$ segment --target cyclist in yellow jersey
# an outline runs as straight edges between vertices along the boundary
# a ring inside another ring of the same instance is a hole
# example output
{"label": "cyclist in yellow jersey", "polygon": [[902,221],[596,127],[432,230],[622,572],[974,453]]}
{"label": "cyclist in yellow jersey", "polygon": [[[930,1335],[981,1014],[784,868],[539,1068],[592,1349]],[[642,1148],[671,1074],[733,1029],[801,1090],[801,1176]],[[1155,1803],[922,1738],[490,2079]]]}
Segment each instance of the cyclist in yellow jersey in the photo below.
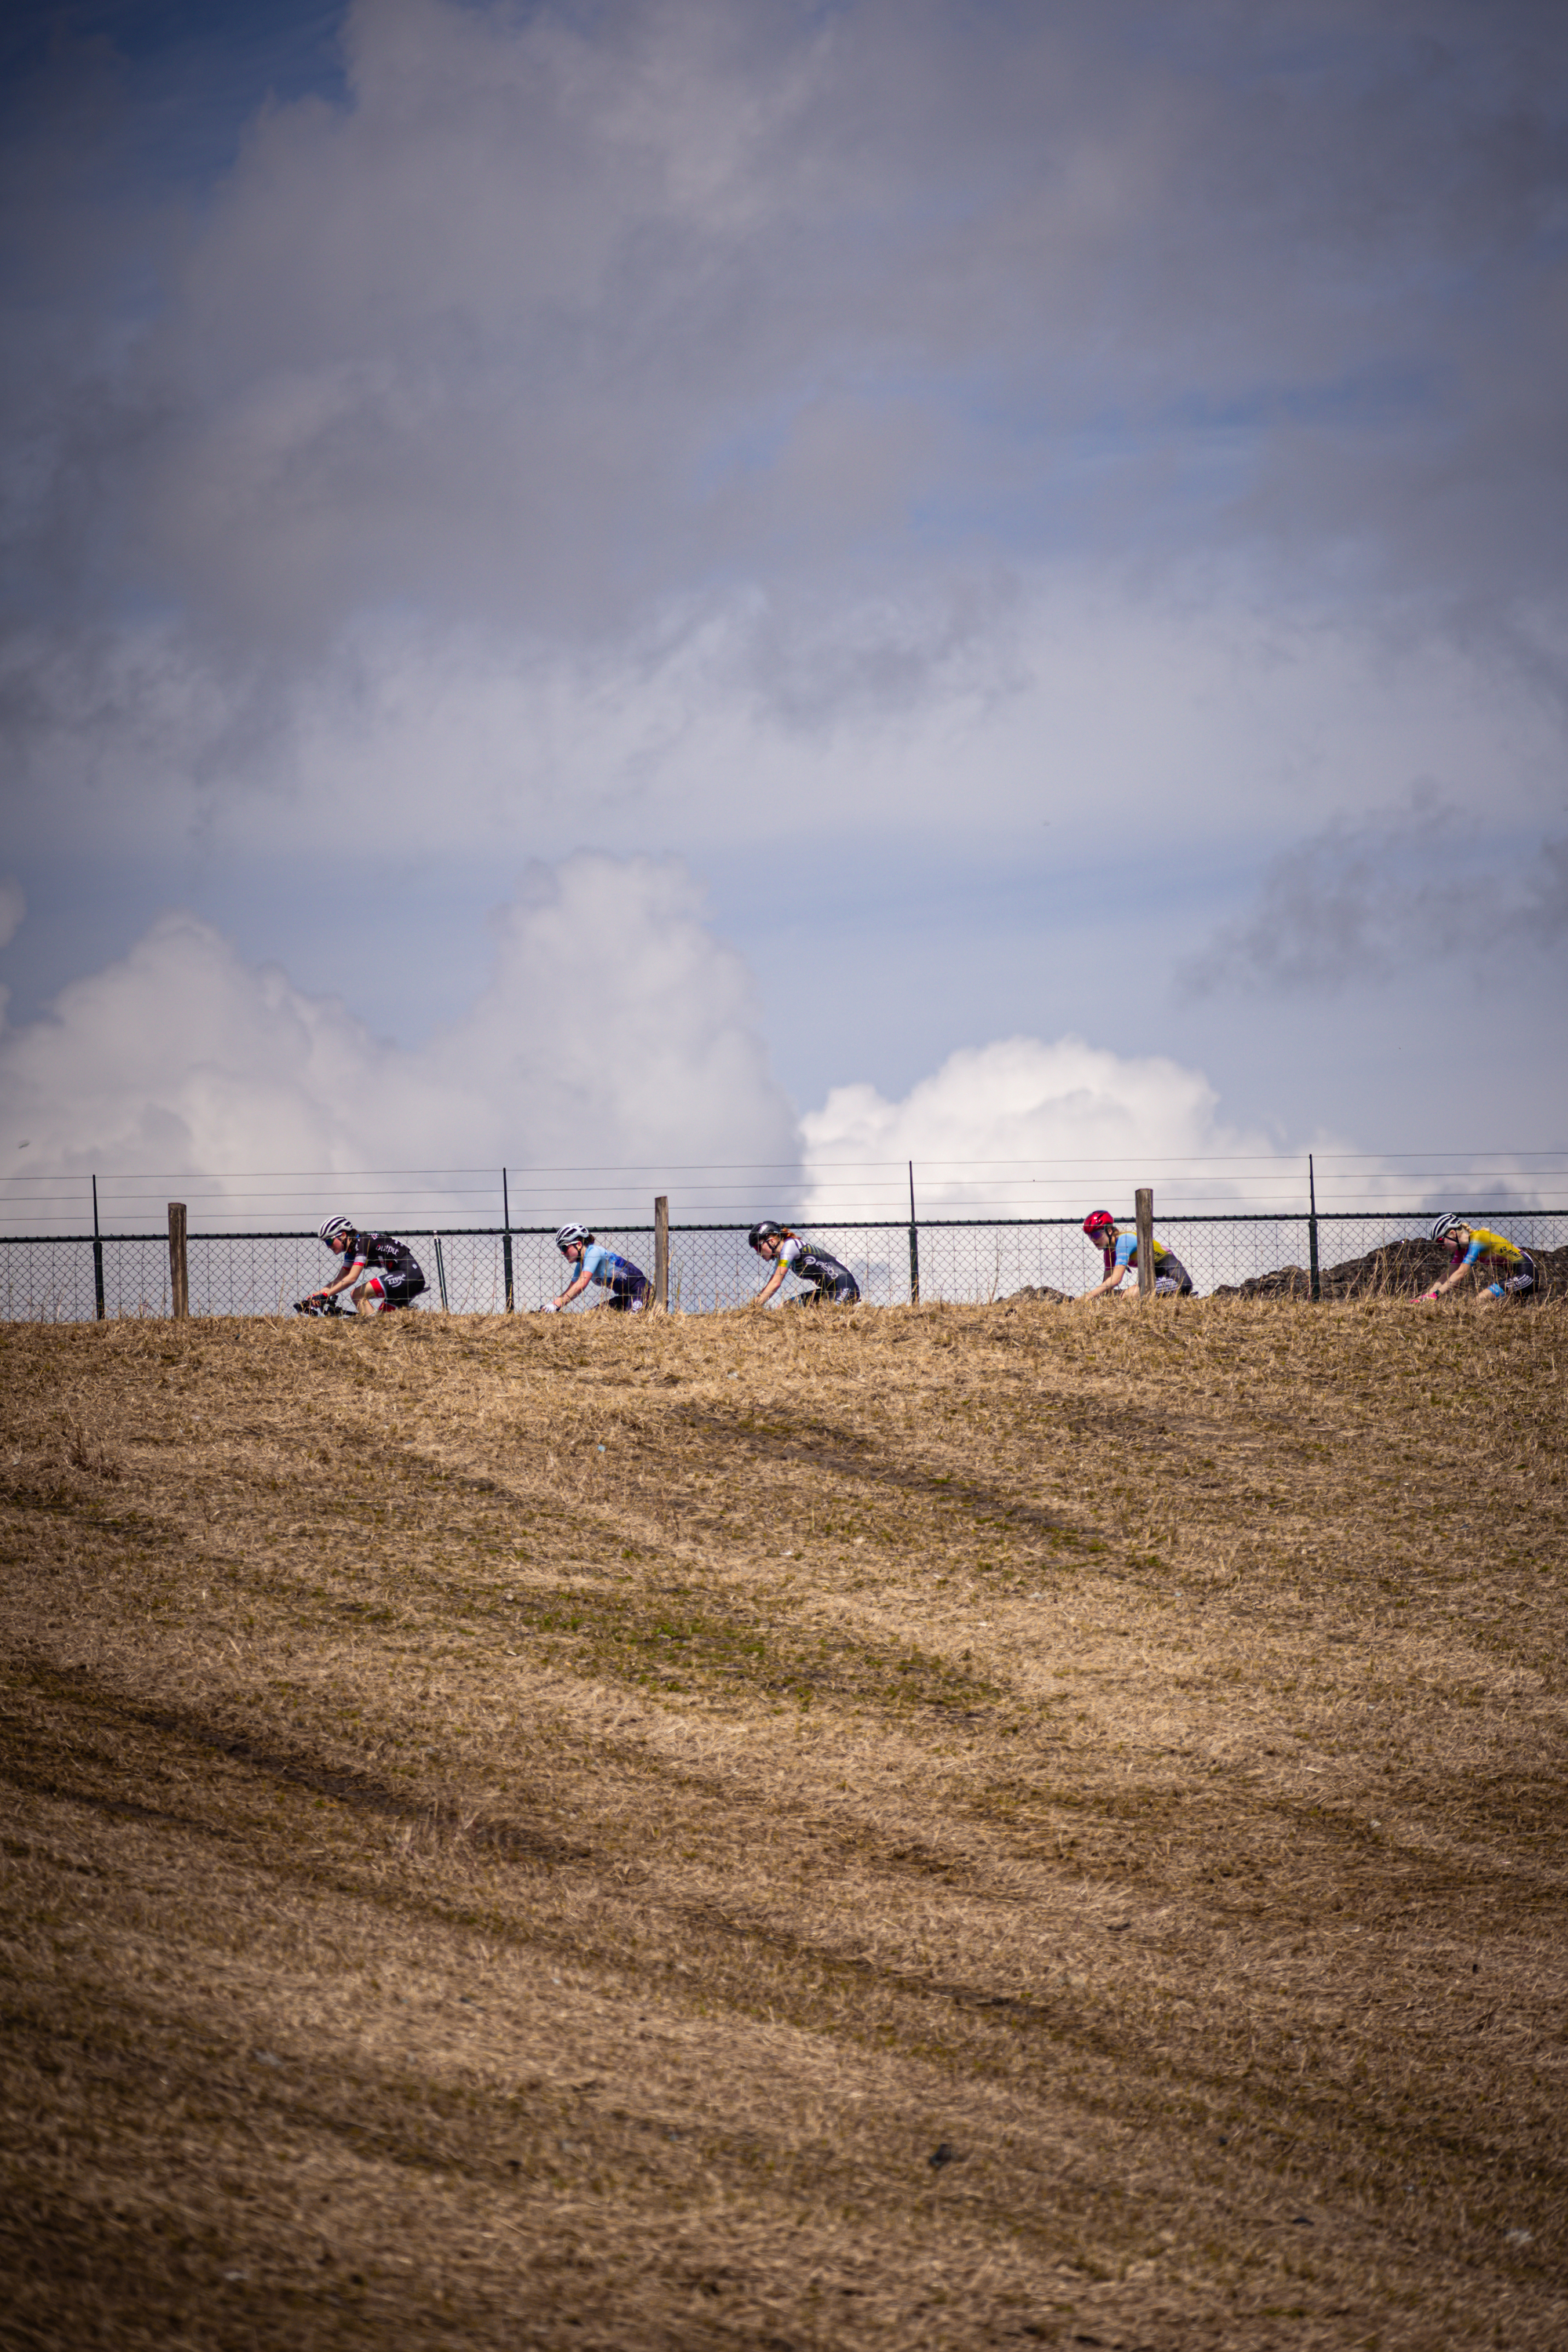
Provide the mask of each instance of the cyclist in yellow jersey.
{"label": "cyclist in yellow jersey", "polygon": [[1450,1252],[1452,1269],[1447,1277],[1423,1295],[1424,1301],[1433,1301],[1456,1286],[1471,1269],[1490,1274],[1492,1278],[1482,1297],[1500,1302],[1508,1294],[1521,1294],[1533,1286],[1536,1268],[1528,1252],[1503,1236],[1450,1213],[1438,1218],[1431,1230],[1431,1238],[1445,1244]]}

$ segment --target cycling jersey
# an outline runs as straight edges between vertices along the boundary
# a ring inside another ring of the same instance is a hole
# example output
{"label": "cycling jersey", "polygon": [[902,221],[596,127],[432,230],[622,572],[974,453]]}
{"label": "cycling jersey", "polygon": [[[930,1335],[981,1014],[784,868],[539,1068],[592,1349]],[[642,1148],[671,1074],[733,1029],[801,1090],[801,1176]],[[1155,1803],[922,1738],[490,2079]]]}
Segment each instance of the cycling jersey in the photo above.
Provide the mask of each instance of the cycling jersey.
{"label": "cycling jersey", "polygon": [[351,1234],[345,1258],[352,1274],[365,1269],[370,1292],[389,1306],[408,1306],[426,1286],[423,1273],[408,1244],[397,1238],[379,1233],[355,1232]]}
{"label": "cycling jersey", "polygon": [[[1191,1277],[1173,1251],[1154,1237],[1152,1244],[1156,1292],[1175,1289],[1189,1293],[1193,1287]],[[1113,1252],[1103,1252],[1107,1274],[1138,1268],[1138,1241],[1135,1232],[1120,1234]]]}
{"label": "cycling jersey", "polygon": [[1494,1275],[1486,1295],[1500,1299],[1508,1292],[1521,1292],[1534,1286],[1535,1265],[1530,1254],[1506,1238],[1487,1229],[1471,1227],[1469,1243],[1462,1256],[1455,1255],[1456,1270],[1463,1271],[1474,1266],[1483,1266]]}
{"label": "cycling jersey", "polygon": [[[1113,1254],[1107,1253],[1108,1271],[1116,1268],[1136,1267],[1138,1264],[1138,1244],[1136,1232],[1120,1234]],[[1154,1237],[1152,1246],[1156,1267],[1171,1254],[1166,1246]]]}
{"label": "cycling jersey", "polygon": [[352,1266],[367,1265],[396,1275],[418,1275],[421,1271],[409,1246],[398,1238],[378,1233],[355,1231],[350,1237],[345,1259]]}
{"label": "cycling jersey", "polygon": [[1482,1228],[1471,1228],[1469,1244],[1458,1264],[1464,1269],[1484,1259],[1512,1271],[1517,1271],[1525,1255],[1520,1247],[1505,1237]]}
{"label": "cycling jersey", "polygon": [[858,1288],[850,1272],[821,1246],[792,1234],[778,1243],[774,1261],[812,1286],[816,1298],[827,1297],[847,1303],[859,1299]]}
{"label": "cycling jersey", "polygon": [[641,1307],[651,1297],[651,1285],[646,1276],[626,1259],[594,1242],[584,1245],[580,1266],[593,1283],[610,1291],[609,1305],[624,1311],[629,1307]]}

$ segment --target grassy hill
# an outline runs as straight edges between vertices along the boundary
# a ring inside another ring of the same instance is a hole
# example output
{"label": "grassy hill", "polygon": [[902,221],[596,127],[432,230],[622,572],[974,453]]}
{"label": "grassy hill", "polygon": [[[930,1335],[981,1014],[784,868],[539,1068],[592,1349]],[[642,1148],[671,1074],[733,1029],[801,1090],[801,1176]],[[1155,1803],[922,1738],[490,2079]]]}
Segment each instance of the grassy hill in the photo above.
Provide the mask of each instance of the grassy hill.
{"label": "grassy hill", "polygon": [[711,1317],[0,1328],[0,1474],[6,1484],[0,1773],[4,1871],[0,2340],[8,2346],[438,2347],[1434,2346],[1568,2343],[1568,1528],[1563,1311],[1201,1303]]}

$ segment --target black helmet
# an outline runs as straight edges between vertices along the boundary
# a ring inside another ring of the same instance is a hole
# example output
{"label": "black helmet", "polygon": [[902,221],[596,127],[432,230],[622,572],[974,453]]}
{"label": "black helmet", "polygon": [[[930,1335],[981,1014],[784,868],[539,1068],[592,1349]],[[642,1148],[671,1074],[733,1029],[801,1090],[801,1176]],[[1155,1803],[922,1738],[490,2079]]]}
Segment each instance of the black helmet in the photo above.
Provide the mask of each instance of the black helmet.
{"label": "black helmet", "polygon": [[753,1252],[758,1252],[763,1241],[777,1241],[781,1236],[781,1226],[773,1220],[762,1220],[751,1228],[748,1237],[749,1245]]}

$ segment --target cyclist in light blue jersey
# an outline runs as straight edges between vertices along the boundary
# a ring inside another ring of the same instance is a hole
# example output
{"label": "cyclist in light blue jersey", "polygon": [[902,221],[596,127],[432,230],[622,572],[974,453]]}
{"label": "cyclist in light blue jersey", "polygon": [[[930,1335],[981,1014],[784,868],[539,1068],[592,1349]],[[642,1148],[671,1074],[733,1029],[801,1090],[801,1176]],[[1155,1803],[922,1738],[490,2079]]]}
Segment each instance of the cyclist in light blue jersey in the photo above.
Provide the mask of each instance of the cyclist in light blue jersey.
{"label": "cyclist in light blue jersey", "polygon": [[[1138,1272],[1138,1244],[1136,1233],[1120,1230],[1108,1211],[1094,1211],[1084,1220],[1083,1232],[1101,1252],[1105,1278],[1095,1287],[1079,1296],[1079,1304],[1118,1292],[1129,1274]],[[1152,1243],[1156,1296],[1192,1295],[1192,1278],[1174,1253],[1156,1238]],[[1137,1285],[1132,1292],[1123,1295],[1137,1296]]]}
{"label": "cyclist in light blue jersey", "polygon": [[582,1224],[569,1223],[557,1231],[556,1243],[563,1255],[577,1268],[574,1281],[542,1310],[554,1313],[584,1293],[593,1284],[604,1288],[608,1296],[595,1304],[619,1312],[641,1312],[652,1303],[652,1284],[633,1263],[598,1244],[593,1234]]}

